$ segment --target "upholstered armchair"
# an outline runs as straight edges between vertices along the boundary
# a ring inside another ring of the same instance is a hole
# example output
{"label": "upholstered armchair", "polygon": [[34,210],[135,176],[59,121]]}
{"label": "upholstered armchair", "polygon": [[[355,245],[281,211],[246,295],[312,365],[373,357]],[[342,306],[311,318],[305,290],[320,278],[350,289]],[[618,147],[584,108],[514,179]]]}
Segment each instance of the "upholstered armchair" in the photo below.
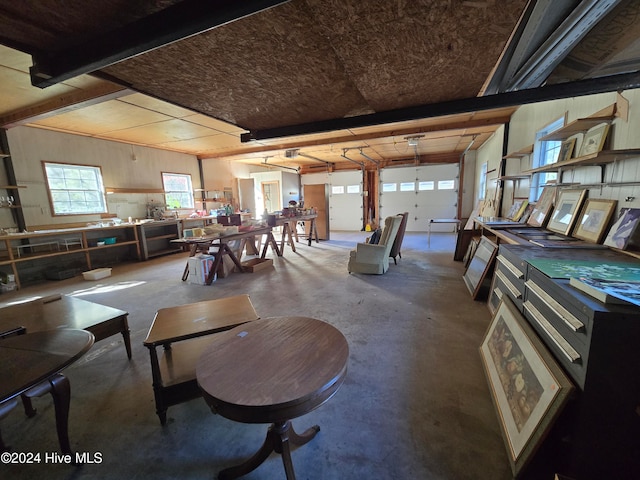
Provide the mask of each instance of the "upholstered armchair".
{"label": "upholstered armchair", "polygon": [[398,264],[396,258],[398,255],[402,259],[401,252],[401,248],[407,224],[408,218],[408,212],[406,212],[397,215],[402,216],[401,222],[390,252],[390,257],[392,257],[394,261],[394,264]]}
{"label": "upholstered armchair", "polygon": [[388,270],[389,266],[390,251],[397,234],[400,224],[402,220],[402,216],[391,216],[386,218],[380,240],[378,244],[358,243],[355,250],[351,250],[348,265],[348,273],[383,274]]}

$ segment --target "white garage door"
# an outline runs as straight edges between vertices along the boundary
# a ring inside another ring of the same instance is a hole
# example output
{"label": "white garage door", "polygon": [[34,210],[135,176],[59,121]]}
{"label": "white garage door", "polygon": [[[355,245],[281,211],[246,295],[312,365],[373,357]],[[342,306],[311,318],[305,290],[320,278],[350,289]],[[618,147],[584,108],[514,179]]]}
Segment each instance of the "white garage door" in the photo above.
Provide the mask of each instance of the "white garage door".
{"label": "white garage door", "polygon": [[337,231],[358,231],[362,230],[363,219],[362,212],[363,199],[362,194],[362,175],[361,171],[347,171],[343,172],[323,173],[303,175],[301,179],[302,184],[321,184],[325,183],[329,185],[329,205],[330,229]]}
{"label": "white garage door", "polygon": [[[459,164],[445,164],[414,167],[388,168],[381,171],[380,180],[380,215],[382,220],[388,215],[393,215],[407,211],[409,213],[407,227],[407,231],[422,232],[428,231],[429,220],[437,218],[455,218],[457,210],[457,197],[459,174]],[[433,225],[433,231],[453,231],[454,226],[450,224]]]}

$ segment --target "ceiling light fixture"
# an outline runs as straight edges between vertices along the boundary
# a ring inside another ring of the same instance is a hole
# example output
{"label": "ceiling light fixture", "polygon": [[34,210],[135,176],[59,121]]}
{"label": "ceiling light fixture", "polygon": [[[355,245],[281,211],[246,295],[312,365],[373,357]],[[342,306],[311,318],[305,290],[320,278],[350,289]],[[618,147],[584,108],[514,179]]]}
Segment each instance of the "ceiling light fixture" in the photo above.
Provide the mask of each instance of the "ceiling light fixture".
{"label": "ceiling light fixture", "polygon": [[409,146],[413,146],[414,147],[418,146],[418,143],[419,139],[424,138],[424,135],[418,135],[414,136],[406,137],[405,138],[407,141]]}

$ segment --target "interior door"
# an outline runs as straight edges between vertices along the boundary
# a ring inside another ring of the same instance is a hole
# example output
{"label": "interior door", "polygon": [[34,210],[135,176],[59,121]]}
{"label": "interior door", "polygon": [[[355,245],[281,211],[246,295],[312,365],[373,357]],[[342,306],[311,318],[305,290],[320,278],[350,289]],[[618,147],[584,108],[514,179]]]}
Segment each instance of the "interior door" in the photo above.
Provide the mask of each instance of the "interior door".
{"label": "interior door", "polygon": [[[316,220],[316,226],[319,239],[326,240],[330,240],[329,209],[329,188],[328,184],[306,184],[303,186],[304,200],[305,207],[315,207],[318,212],[318,216]],[[306,233],[309,234],[308,230]]]}

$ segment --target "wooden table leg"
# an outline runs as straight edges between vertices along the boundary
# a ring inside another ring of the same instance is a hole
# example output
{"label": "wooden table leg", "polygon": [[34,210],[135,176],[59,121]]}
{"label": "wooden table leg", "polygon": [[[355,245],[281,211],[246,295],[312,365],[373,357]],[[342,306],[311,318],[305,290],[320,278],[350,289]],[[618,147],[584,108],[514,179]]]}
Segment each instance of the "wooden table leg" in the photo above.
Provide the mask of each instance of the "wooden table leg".
{"label": "wooden table leg", "polygon": [[239,465],[222,470],[218,475],[218,479],[223,480],[231,480],[245,475],[254,470],[267,459],[272,452],[276,452],[282,456],[283,463],[287,480],[295,480],[295,476],[290,449],[290,442],[296,445],[303,445],[312,439],[321,428],[316,425],[311,427],[301,434],[297,434],[292,427],[291,422],[287,421],[274,423],[269,428],[264,442],[260,448],[250,459]]}
{"label": "wooden table leg", "polygon": [[[183,273],[182,277],[182,281],[186,281],[188,279],[189,271],[189,260],[187,260]],[[196,252],[197,252],[198,244],[194,243],[190,245],[190,253],[189,257],[191,257],[195,256]]]}
{"label": "wooden table leg", "polygon": [[277,256],[283,256],[283,251],[280,250],[276,241],[271,231],[266,234],[267,238],[262,250],[261,257],[263,260],[266,256],[267,248],[270,246]]}
{"label": "wooden table leg", "polygon": [[68,434],[68,422],[70,399],[70,385],[68,380],[63,374],[55,374],[45,381],[30,389],[22,395],[23,402],[27,416],[32,417],[37,412],[31,405],[31,397],[39,397],[50,392],[53,399],[56,421],[56,426],[59,443],[62,453],[67,454],[72,454]]}

